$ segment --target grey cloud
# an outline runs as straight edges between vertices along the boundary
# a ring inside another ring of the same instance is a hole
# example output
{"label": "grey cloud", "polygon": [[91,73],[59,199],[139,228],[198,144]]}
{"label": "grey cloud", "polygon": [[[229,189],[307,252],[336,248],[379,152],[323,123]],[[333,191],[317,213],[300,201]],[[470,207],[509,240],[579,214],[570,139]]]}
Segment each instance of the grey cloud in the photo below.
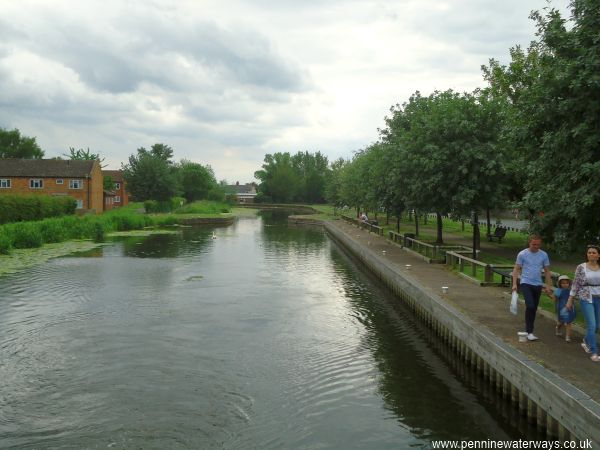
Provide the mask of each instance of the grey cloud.
{"label": "grey cloud", "polygon": [[[26,34],[9,28],[5,20],[0,19],[0,27],[11,41],[41,55],[48,56],[78,73],[81,80],[96,90],[118,93],[135,91],[142,82],[151,83],[172,90],[187,90],[191,87],[202,87],[202,83],[218,84],[246,85],[281,92],[304,90],[306,83],[306,76],[295,64],[279,56],[265,37],[253,30],[228,30],[208,21],[189,23],[173,23],[159,16],[149,13],[143,17],[123,17],[109,29],[95,31],[77,23],[68,22],[63,18],[55,15],[48,18],[46,22],[53,25],[40,29],[32,29]],[[201,69],[210,79],[204,80],[198,78],[195,69]],[[187,60],[192,67],[184,67],[178,62],[182,59]]]}
{"label": "grey cloud", "polygon": [[522,2],[515,0],[508,0],[504,2],[486,2],[486,7],[482,9],[480,0],[459,0],[451,3],[452,8],[443,10],[424,4],[422,13],[409,25],[414,32],[435,39],[439,40],[456,47],[465,52],[480,54],[485,61],[489,57],[494,57],[500,53],[507,53],[509,48],[519,44],[527,45],[533,38],[532,30],[533,26],[528,17],[530,11],[522,6]]}

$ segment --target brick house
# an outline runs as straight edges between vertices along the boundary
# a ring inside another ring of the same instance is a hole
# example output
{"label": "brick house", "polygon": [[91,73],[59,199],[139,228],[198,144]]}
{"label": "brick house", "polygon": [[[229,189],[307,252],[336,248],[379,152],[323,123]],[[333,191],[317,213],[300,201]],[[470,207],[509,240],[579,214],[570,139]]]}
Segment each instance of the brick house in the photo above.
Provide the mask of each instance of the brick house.
{"label": "brick house", "polygon": [[72,196],[76,201],[78,210],[99,213],[103,212],[103,179],[100,165],[97,160],[65,160],[43,159],[0,159],[0,194],[42,194],[56,196]]}
{"label": "brick house", "polygon": [[[102,170],[103,177],[110,177],[114,184],[114,188],[110,191],[105,191],[105,209],[109,209],[117,207],[126,206],[129,202],[129,198],[126,189],[126,183],[123,177],[123,172],[120,170]],[[110,203],[110,207],[106,208],[108,201]],[[113,197],[110,199],[106,197]]]}

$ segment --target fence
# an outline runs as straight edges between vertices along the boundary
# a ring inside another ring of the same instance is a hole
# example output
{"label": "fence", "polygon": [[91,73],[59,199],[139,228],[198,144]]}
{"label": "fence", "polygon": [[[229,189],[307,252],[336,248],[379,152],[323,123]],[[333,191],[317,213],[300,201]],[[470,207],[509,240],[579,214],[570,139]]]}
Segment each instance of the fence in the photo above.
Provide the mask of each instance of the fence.
{"label": "fence", "polygon": [[383,236],[384,232],[383,228],[361,220],[342,215],[342,219],[349,223],[357,226],[370,232]]}
{"label": "fence", "polygon": [[[528,229],[528,224],[521,227],[515,227],[509,226],[503,223],[501,219],[497,219],[491,222],[491,226],[489,231],[491,232],[493,228],[500,227],[504,228],[510,231],[522,233],[526,233]],[[478,222],[479,226],[487,228],[487,220],[479,220]],[[443,216],[444,219],[454,221],[452,222],[458,223],[462,221],[460,220],[453,219],[448,216]],[[430,219],[436,219],[437,217],[435,213],[428,213],[427,216]],[[472,224],[472,220],[466,218],[463,222],[467,223]]]}

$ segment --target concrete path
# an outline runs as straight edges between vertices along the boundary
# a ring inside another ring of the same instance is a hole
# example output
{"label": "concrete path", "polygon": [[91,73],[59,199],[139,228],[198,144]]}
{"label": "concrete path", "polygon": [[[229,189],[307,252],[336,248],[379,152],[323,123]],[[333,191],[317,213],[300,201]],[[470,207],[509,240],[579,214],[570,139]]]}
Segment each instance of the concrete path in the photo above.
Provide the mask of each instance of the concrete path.
{"label": "concrete path", "polygon": [[[450,304],[504,341],[583,391],[596,401],[600,401],[600,363],[593,363],[580,346],[582,335],[576,332],[571,343],[566,343],[563,337],[554,336],[555,321],[538,313],[535,325],[535,333],[541,340],[523,343],[518,342],[517,331],[524,331],[524,305],[520,304],[518,315],[514,316],[509,313],[510,287],[481,287],[461,277],[444,266],[437,264],[429,264],[383,237],[370,233],[339,219],[332,224],[356,241],[385,257],[401,272],[406,273],[428,289],[445,299]],[[448,294],[442,294],[442,286],[449,286]]]}

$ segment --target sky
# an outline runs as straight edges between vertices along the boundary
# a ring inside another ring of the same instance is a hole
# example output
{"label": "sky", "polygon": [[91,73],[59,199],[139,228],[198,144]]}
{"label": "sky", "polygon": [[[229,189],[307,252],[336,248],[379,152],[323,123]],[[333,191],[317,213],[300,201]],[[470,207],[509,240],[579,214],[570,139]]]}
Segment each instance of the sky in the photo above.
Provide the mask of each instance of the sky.
{"label": "sky", "polygon": [[[287,0],[65,0],[0,0],[0,129],[19,129],[22,135],[36,138],[47,158],[68,154],[71,147],[101,154],[107,169],[119,169],[138,148],[163,143],[173,148],[175,161],[186,159],[213,167],[217,180],[252,182],[267,153],[308,151],[324,153],[330,160],[352,157],[353,153],[376,141],[391,106],[404,103],[417,90],[426,95],[436,90],[472,91],[485,85],[480,69],[491,57],[507,64],[511,46],[527,46],[535,37],[535,24],[528,18],[531,11],[548,7],[546,0]],[[568,17],[568,0],[551,0],[550,4]]]}

